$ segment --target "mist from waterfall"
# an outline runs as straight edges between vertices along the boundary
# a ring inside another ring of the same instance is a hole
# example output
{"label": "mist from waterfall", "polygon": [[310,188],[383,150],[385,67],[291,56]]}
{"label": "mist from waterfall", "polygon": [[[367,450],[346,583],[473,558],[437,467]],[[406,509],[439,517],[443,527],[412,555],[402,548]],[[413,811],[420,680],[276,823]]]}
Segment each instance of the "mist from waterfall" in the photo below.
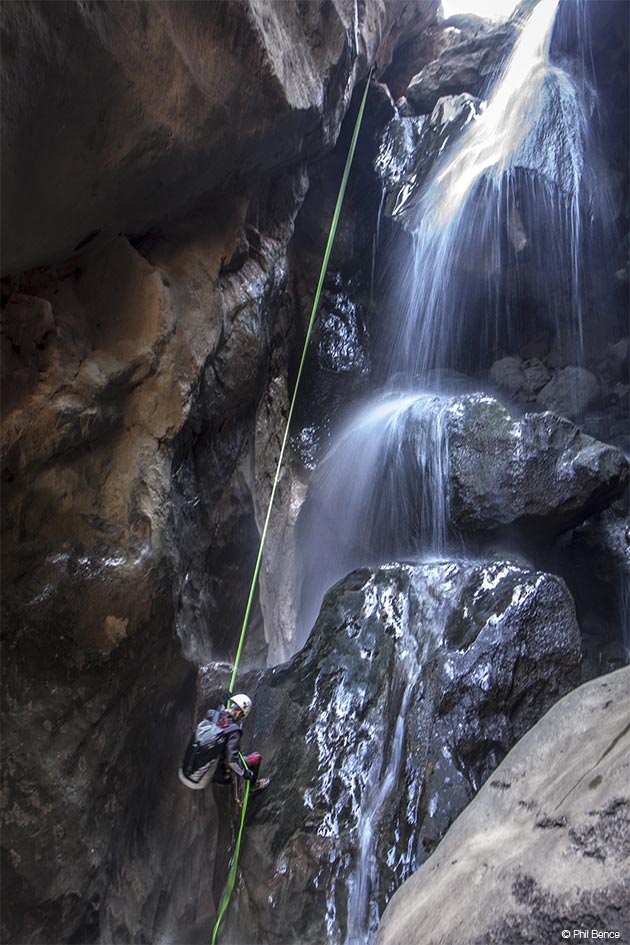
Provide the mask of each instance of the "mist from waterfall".
{"label": "mist from waterfall", "polygon": [[298,538],[299,568],[303,576],[298,633],[300,642],[304,641],[319,611],[325,591],[335,582],[356,568],[392,560],[418,560],[422,548],[430,547],[434,558],[444,551],[448,536],[448,443],[446,424],[452,401],[435,395],[410,392],[388,395],[358,411],[339,431],[331,448],[314,475],[300,520],[300,534]]}
{"label": "mist from waterfall", "polygon": [[523,338],[532,334],[532,325],[537,325],[550,341],[567,333],[577,339],[578,361],[583,357],[583,313],[585,257],[591,254],[595,222],[606,217],[606,189],[597,178],[588,127],[591,92],[583,80],[580,88],[569,72],[550,61],[550,45],[560,0],[540,0],[525,25],[487,103],[483,104],[452,147],[446,149],[413,201],[404,193],[395,210],[412,234],[414,253],[393,261],[388,281],[394,308],[385,357],[387,374],[392,377],[402,371],[422,385],[431,370],[449,368],[472,373],[517,349]]}
{"label": "mist from waterfall", "polygon": [[[358,407],[339,429],[313,476],[297,528],[298,564],[302,577],[296,644],[304,643],[329,588],[353,569],[393,561],[432,560],[458,549],[449,521],[449,416],[457,400],[434,377],[451,369],[476,375],[539,326],[550,340],[568,329],[583,347],[584,260],[592,250],[592,224],[600,212],[600,191],[589,149],[588,110],[590,90],[549,57],[559,0],[539,0],[524,25],[486,104],[471,106],[459,138],[442,152],[419,191],[403,181],[394,213],[412,235],[413,253],[391,262],[388,274],[383,393],[372,402]],[[366,796],[359,818],[362,828],[356,868],[348,884],[349,909],[347,945],[373,941],[378,918],[374,890],[379,885],[371,850],[380,810],[394,786],[402,755],[403,720],[392,736],[390,766],[374,772],[374,790]]]}

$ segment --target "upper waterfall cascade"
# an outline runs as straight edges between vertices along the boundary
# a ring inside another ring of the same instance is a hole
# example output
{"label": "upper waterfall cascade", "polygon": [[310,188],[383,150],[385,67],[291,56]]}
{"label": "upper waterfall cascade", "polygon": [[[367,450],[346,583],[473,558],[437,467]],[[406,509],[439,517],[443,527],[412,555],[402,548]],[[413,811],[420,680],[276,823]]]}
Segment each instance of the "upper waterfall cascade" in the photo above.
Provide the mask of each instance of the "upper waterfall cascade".
{"label": "upper waterfall cascade", "polygon": [[551,62],[550,45],[560,0],[540,0],[528,19],[489,98],[437,162],[413,206],[404,199],[398,211],[408,217],[406,224],[413,234],[414,252],[405,259],[393,261],[391,282],[396,305],[386,359],[390,376],[404,370],[423,384],[429,371],[448,367],[473,372],[517,344],[523,330],[523,296],[527,293],[532,316],[551,337],[564,325],[583,337],[583,261],[590,248],[592,220],[606,215],[599,211],[605,189],[596,183],[589,148],[587,90],[581,89],[569,71]]}

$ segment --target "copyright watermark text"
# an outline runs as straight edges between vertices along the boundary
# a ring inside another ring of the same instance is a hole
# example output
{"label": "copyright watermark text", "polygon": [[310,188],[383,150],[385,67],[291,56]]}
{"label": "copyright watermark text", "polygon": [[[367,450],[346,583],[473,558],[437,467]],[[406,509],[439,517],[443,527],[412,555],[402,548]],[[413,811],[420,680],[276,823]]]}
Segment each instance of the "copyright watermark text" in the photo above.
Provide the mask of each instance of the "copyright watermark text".
{"label": "copyright watermark text", "polygon": [[620,931],[613,931],[594,929],[564,929],[561,933],[562,939],[567,940],[620,940]]}

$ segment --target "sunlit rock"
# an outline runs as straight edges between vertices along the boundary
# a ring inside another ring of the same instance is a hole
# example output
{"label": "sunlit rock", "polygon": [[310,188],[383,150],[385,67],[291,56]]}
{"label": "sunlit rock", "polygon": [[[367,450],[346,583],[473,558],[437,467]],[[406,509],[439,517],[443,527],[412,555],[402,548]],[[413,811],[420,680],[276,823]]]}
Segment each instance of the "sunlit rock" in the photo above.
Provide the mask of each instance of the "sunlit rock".
{"label": "sunlit rock", "polygon": [[427,945],[426,928],[431,928],[431,940],[446,945],[461,945],[462,935],[470,945],[502,943],[550,942],[575,935],[573,930],[611,934],[607,940],[621,940],[630,926],[630,879],[627,868],[630,845],[630,795],[628,697],[630,690],[630,668],[586,684],[560,701],[514,747],[468,808],[457,819],[431,858],[392,898],[379,928],[378,945]]}

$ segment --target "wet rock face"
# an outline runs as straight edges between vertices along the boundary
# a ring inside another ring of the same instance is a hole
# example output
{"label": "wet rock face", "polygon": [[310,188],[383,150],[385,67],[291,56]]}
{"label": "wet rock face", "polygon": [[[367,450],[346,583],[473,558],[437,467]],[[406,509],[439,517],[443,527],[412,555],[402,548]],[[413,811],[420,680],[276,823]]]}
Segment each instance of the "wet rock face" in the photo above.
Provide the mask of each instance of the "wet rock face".
{"label": "wet rock face", "polygon": [[[124,883],[125,863],[143,861],[140,840],[154,821],[177,823],[182,832],[192,817],[192,805],[173,804],[172,784],[163,794],[155,787],[171,776],[173,754],[184,737],[191,708],[180,692],[192,690],[189,670],[172,635],[170,589],[165,574],[149,590],[140,583],[133,586],[138,599],[135,614],[126,610],[128,622],[111,617],[109,645],[83,637],[81,619],[94,601],[90,594],[86,560],[58,562],[47,578],[56,584],[56,605],[49,614],[50,600],[39,611],[34,603],[22,609],[17,630],[14,626],[13,601],[4,601],[3,625],[5,633],[2,669],[3,717],[2,863],[3,884],[2,939],[7,942],[99,942],[103,906]],[[147,906],[147,923],[152,923],[151,897],[168,883],[169,859],[157,841],[152,847],[152,882],[143,881],[145,892],[135,891]],[[102,594],[107,595],[106,561],[94,564],[101,568]],[[117,587],[111,587],[110,613],[117,613]],[[107,941],[129,941],[126,930],[118,930]],[[75,581],[70,583],[67,572],[74,570]]]}
{"label": "wet rock face", "polygon": [[[182,574],[173,584],[178,615],[185,611],[186,595],[198,579],[198,571],[218,569],[211,557],[214,533],[222,523],[237,562],[242,547],[255,543],[255,458],[252,453],[256,407],[269,393],[270,375],[286,376],[286,244],[307,185],[305,175],[299,171],[266,190],[267,217],[260,216],[256,245],[246,219],[256,206],[243,198],[197,214],[189,220],[154,232],[133,246],[124,237],[96,240],[63,266],[29,273],[29,291],[12,300],[3,313],[3,380],[10,392],[3,424],[3,549],[9,564],[2,577],[14,600],[39,611],[38,621],[45,624],[54,611],[63,631],[79,636],[97,650],[112,648],[146,615],[141,610],[156,568]],[[211,630],[199,635],[199,646],[208,659],[212,647],[229,646],[237,620],[224,624],[221,611],[230,595],[229,554],[225,556],[226,598],[217,597],[209,581],[197,595],[195,617]],[[247,252],[236,271],[223,270],[245,230],[250,233]],[[200,470],[191,495],[192,443],[199,441]],[[194,503],[193,526],[202,532],[198,540],[186,530],[185,499]],[[71,592],[79,576],[84,593],[78,599]],[[186,635],[182,635],[187,656],[194,652]],[[178,506],[184,478],[189,491]],[[42,316],[21,320],[23,310]],[[174,511],[181,512],[177,529],[172,525]],[[212,443],[208,454],[201,456],[203,444]],[[241,586],[241,573],[231,576]],[[191,633],[199,628],[190,618]]]}
{"label": "wet rock face", "polygon": [[580,433],[575,425],[550,413],[525,415],[520,421],[514,421],[503,407],[491,398],[469,394],[454,408],[449,426],[449,457],[452,521],[463,530],[490,529],[517,522],[526,528],[530,527],[551,534],[563,531],[604,507],[623,494],[628,481],[628,464],[621,452]]}
{"label": "wet rock face", "polygon": [[462,928],[466,928],[466,940],[477,945],[555,940],[564,928],[618,932],[622,939],[630,925],[628,859],[630,853],[629,732],[627,713],[630,669],[626,668],[585,685],[558,702],[511,751],[473,801],[453,825],[431,858],[401,887],[388,906],[379,929],[378,945],[396,945],[404,940],[412,945],[428,942],[424,929],[432,929],[431,942],[460,945]]}
{"label": "wet rock face", "polygon": [[[572,601],[562,580],[503,562],[488,564],[443,563],[418,566],[395,565],[355,572],[329,592],[308,645],[289,664],[241,679],[243,688],[255,695],[252,743],[263,753],[264,773],[272,777],[272,788],[254,800],[241,857],[242,878],[237,906],[230,909],[223,934],[227,941],[284,943],[365,942],[372,940],[380,912],[398,884],[424,859],[510,747],[557,698],[578,682],[580,654],[579,637]],[[206,702],[225,682],[212,672],[202,679]]]}
{"label": "wet rock face", "polygon": [[616,669],[630,660],[630,628],[628,624],[628,608],[630,600],[630,523],[628,519],[628,505],[626,497],[601,514],[591,518],[561,539],[554,551],[556,562],[554,571],[564,577],[571,587],[583,636],[584,664],[584,679]]}
{"label": "wet rock face", "polygon": [[408,211],[419,202],[423,187],[437,161],[449,146],[478,113],[480,100],[468,94],[440,97],[429,117],[395,116],[384,129],[377,158],[375,162],[375,170],[382,182],[387,194],[384,212],[404,223]]}

